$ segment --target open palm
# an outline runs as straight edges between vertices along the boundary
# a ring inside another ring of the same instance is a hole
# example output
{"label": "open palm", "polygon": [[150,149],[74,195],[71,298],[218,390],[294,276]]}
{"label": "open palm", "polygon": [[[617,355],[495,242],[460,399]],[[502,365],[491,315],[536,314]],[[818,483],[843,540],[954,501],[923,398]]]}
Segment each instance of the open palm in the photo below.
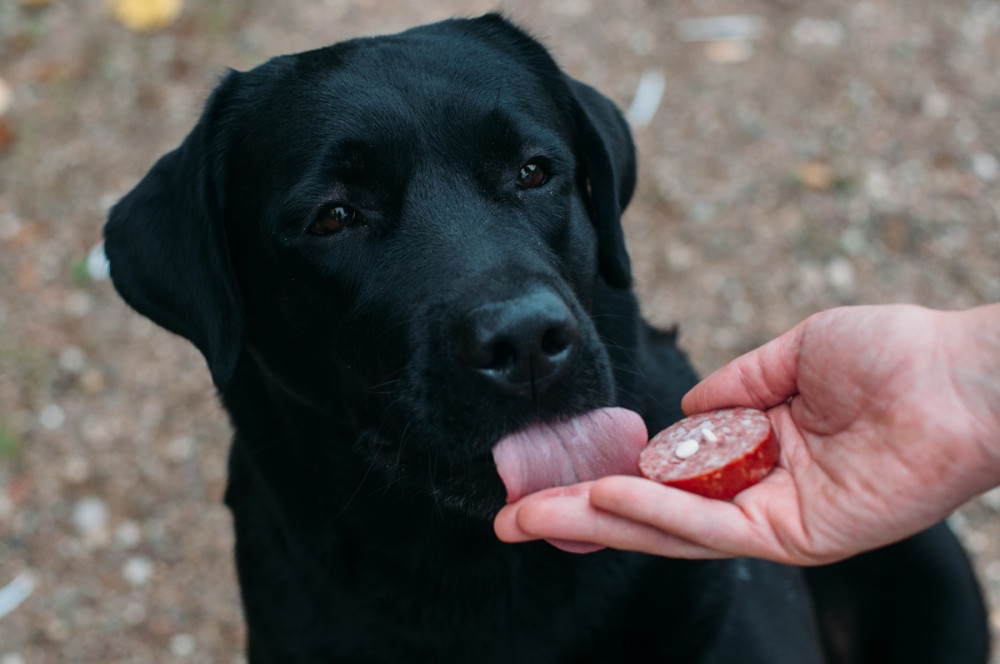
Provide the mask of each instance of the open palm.
{"label": "open palm", "polygon": [[541,537],[582,541],[676,557],[721,557],[745,555],[798,564],[822,564],[895,541],[933,524],[972,496],[1000,482],[1000,310],[995,306],[957,313],[938,312],[912,306],[846,307],[815,315],[772,342],[734,361],[702,382],[685,397],[683,407],[688,414],[736,405],[767,409],[782,450],[778,465],[766,479],[728,501],[711,500],[639,478],[616,476],[530,495],[499,513],[495,526],[500,539],[519,541]]}

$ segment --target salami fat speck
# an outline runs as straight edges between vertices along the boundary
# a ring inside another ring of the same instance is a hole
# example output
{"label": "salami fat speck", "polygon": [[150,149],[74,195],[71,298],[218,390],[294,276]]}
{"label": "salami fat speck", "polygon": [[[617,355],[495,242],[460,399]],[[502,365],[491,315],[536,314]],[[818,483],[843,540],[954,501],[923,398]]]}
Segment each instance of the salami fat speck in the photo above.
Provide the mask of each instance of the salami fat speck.
{"label": "salami fat speck", "polygon": [[639,455],[639,470],[645,477],[668,485],[711,498],[728,499],[764,478],[778,460],[779,450],[768,416],[762,411],[745,408],[734,408],[700,414],[682,420],[655,435]]}

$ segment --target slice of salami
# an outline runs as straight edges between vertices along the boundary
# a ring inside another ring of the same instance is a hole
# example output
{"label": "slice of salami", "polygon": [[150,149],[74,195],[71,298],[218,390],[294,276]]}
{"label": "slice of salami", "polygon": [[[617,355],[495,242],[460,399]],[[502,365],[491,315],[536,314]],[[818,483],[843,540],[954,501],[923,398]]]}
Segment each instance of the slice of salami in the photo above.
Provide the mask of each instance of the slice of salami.
{"label": "slice of salami", "polygon": [[762,411],[745,408],[734,408],[700,414],[681,420],[654,436],[640,454],[639,469],[643,476],[661,483],[711,498],[728,499],[764,478],[778,460],[779,450],[768,416]]}

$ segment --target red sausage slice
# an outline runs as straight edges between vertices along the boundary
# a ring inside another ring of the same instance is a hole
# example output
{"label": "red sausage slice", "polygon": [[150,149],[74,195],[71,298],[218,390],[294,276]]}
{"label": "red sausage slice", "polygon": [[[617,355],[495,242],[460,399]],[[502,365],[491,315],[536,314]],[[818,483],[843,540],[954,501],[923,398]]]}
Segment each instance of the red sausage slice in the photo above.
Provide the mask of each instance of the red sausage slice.
{"label": "red sausage slice", "polygon": [[769,418],[763,411],[745,408],[734,408],[700,414],[682,420],[655,435],[639,455],[639,468],[642,475],[658,482],[711,498],[728,499],[762,479],[767,475],[778,459],[779,447],[773,433]]}

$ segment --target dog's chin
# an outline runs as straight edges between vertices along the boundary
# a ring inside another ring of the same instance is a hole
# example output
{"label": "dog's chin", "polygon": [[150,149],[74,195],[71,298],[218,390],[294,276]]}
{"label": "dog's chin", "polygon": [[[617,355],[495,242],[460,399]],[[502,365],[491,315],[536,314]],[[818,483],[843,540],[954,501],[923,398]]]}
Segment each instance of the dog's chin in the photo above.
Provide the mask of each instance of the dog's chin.
{"label": "dog's chin", "polygon": [[451,487],[438,489],[434,496],[435,500],[445,512],[459,514],[477,521],[491,522],[498,512],[505,504],[504,490],[499,478],[494,474],[490,481],[481,483],[477,485],[464,485],[460,482]]}
{"label": "dog's chin", "polygon": [[400,445],[371,432],[360,437],[367,466],[379,477],[368,477],[386,489],[410,497],[421,496],[431,502],[435,512],[445,516],[460,516],[479,521],[490,522],[506,502],[506,491],[491,456],[486,454],[458,461],[442,458],[431,452],[414,454],[415,445]]}

